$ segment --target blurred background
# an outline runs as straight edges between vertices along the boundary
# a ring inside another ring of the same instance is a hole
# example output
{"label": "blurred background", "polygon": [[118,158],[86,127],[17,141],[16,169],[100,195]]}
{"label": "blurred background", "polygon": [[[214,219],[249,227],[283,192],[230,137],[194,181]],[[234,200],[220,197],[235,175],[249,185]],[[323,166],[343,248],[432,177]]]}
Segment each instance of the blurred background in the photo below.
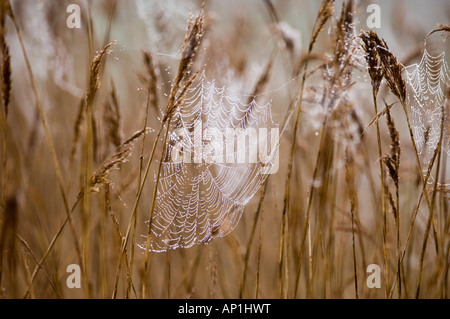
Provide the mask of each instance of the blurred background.
{"label": "blurred background", "polygon": [[[145,253],[137,244],[145,244],[157,166],[153,165],[137,211],[136,245],[128,241],[125,257],[121,257],[121,249],[136,198],[141,148],[147,161],[179,62],[188,19],[200,13],[204,1],[184,0],[86,0],[11,0],[15,23],[7,16],[3,33],[11,58],[11,100],[7,117],[2,114],[2,181],[0,298],[7,298],[316,298],[385,298],[395,286],[397,254],[394,216],[389,212],[387,234],[383,234],[383,222],[380,207],[379,161],[375,125],[368,126],[374,117],[372,90],[361,49],[355,53],[354,85],[345,92],[352,112],[335,111],[327,136],[329,144],[318,167],[316,161],[324,112],[316,103],[328,83],[321,70],[307,79],[296,144],[288,214],[283,223],[284,190],[293,134],[294,118],[288,122],[280,143],[280,171],[269,178],[261,213],[256,215],[260,201],[259,191],[245,208],[242,219],[232,233],[209,244],[162,253],[150,253],[149,265],[145,266]],[[239,95],[250,95],[272,57],[273,63],[265,89],[258,102],[271,102],[274,121],[281,126],[299,92],[304,60],[322,2],[309,0],[264,0],[228,1],[209,0],[204,3],[206,34],[196,59],[195,68],[205,70],[206,78]],[[422,199],[410,240],[406,246],[410,224],[422,189],[403,109],[398,105],[392,108],[402,147],[400,172],[401,246],[407,248],[402,270],[402,293],[395,288],[392,298],[447,297],[449,251],[447,186],[450,177],[446,152],[442,152],[441,170],[437,174],[442,191],[437,193],[435,211],[441,249],[436,252],[431,235],[424,256],[422,247],[429,213]],[[424,1],[418,0],[355,1],[353,42],[361,29],[367,30],[368,4],[378,4],[381,9],[381,28],[374,30],[387,42],[392,52],[405,67],[421,61],[427,33],[450,20],[450,3],[445,0]],[[86,128],[82,105],[90,82],[90,66],[96,54],[114,39],[114,44],[105,56],[99,75],[100,84],[92,109],[94,127],[89,171],[93,172],[114,153],[118,146],[144,127],[147,115],[147,126],[156,131],[136,141],[131,157],[108,175],[109,183],[89,195],[88,207],[79,196],[84,184]],[[343,1],[336,1],[333,14],[318,37],[313,51],[319,57],[310,63],[309,71],[333,57],[333,44]],[[345,173],[346,149],[354,150],[356,192],[358,198],[356,228],[352,238],[352,218]],[[66,266],[80,263],[80,249],[83,256],[82,289],[68,289]],[[369,289],[366,284],[368,264],[379,264],[382,269],[382,289]],[[301,244],[311,185],[316,188],[311,214],[308,252]],[[425,43],[430,53],[437,55],[448,50],[445,34],[435,33]],[[69,29],[66,24],[68,4],[78,4],[81,9],[81,29]],[[57,174],[43,123],[42,114],[46,120],[61,170],[61,180]],[[150,80],[157,84],[158,108],[147,110]],[[380,119],[383,153],[389,153],[390,138],[384,116]],[[392,104],[396,99],[384,84],[380,90],[379,107],[384,108],[383,99]],[[349,139],[340,128],[344,126],[356,131],[366,130],[363,138]],[[154,75],[150,79],[143,51],[151,56]],[[67,206],[72,209],[72,225],[66,222]],[[37,90],[44,113],[38,113]],[[424,154],[422,159],[424,171],[430,155]],[[28,61],[35,76],[32,80],[27,67]],[[383,235],[388,238],[388,246],[383,248]],[[315,167],[318,172],[317,180],[312,180]],[[61,195],[61,181],[67,201]],[[389,255],[386,266],[383,254]]]}

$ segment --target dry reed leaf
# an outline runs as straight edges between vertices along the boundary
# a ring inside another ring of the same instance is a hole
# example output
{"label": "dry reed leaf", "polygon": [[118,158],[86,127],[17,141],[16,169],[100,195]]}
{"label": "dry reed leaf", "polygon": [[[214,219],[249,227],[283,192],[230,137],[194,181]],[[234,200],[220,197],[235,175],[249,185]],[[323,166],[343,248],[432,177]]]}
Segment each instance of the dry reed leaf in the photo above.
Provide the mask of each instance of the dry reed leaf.
{"label": "dry reed leaf", "polygon": [[273,34],[275,36],[281,41],[282,47],[288,51],[292,55],[295,57],[301,48],[301,36],[300,32],[293,28],[287,23],[282,21],[278,23],[270,26],[270,30]]}
{"label": "dry reed leaf", "polygon": [[394,198],[389,188],[389,187],[386,182],[384,186],[385,188],[385,193],[387,197],[390,208],[395,220],[397,219],[397,213],[398,215],[397,208],[397,207],[395,203]]}
{"label": "dry reed leaf", "polygon": [[10,4],[9,0],[0,0],[0,24],[2,28],[2,32],[4,32],[4,26],[6,18],[6,16],[8,16],[12,17],[12,13]]}
{"label": "dry reed leaf", "polygon": [[354,0],[347,0],[343,5],[340,17],[339,18],[335,27],[336,33],[333,39],[334,58],[331,63],[335,69],[333,81],[344,90],[349,89],[345,87],[350,85],[351,81],[352,69],[354,65],[353,61],[356,48],[354,41],[355,26],[354,21],[355,13]]}
{"label": "dry reed leaf", "polygon": [[[301,55],[297,60],[295,63],[293,70],[293,76],[296,77],[301,73],[305,65],[309,64],[312,61],[317,61],[322,62],[324,63],[320,65],[326,65],[327,61],[327,57],[323,54],[322,53],[318,53],[310,52],[311,53],[306,53]],[[311,73],[312,73],[318,69],[320,68],[316,68],[316,69],[310,72]]]}
{"label": "dry reed leaf", "polygon": [[163,119],[163,123],[167,121],[168,119],[172,117],[172,116],[180,105],[184,102],[184,100],[186,93],[191,86],[192,84],[195,80],[200,72],[201,71],[198,71],[192,75],[186,82],[179,95],[175,103],[171,105],[170,104],[168,110],[166,113],[164,118]]}
{"label": "dry reed leaf", "polygon": [[365,57],[368,67],[368,72],[371,79],[372,86],[376,96],[377,95],[383,78],[383,72],[381,62],[377,50],[378,43],[377,42],[377,36],[375,32],[371,30],[367,32],[363,31],[359,36],[363,42],[363,48],[365,52]]}
{"label": "dry reed leaf", "polygon": [[[178,71],[173,83],[169,98],[165,116],[162,122],[166,122],[176,110],[176,108],[180,105],[185,93],[186,93],[188,88],[192,85],[194,79],[197,75],[197,73],[191,74],[191,67],[197,54],[199,48],[202,40],[205,33],[204,28],[204,19],[205,17],[203,9],[198,16],[192,21],[192,17],[188,22],[188,30],[187,30],[182,48],[181,58],[179,64]],[[184,84],[183,89],[181,86]],[[180,88],[181,92],[179,93]]]}
{"label": "dry reed leaf", "polygon": [[98,192],[101,186],[109,184],[108,176],[110,172],[119,169],[120,165],[127,162],[132,153],[133,147],[136,141],[144,135],[154,130],[150,129],[150,128],[146,128],[135,133],[121,145],[117,148],[115,153],[108,157],[94,172],[90,180],[90,192]]}
{"label": "dry reed leaf", "polygon": [[[1,237],[2,248],[10,252],[14,251],[15,240],[14,239],[18,224],[19,210],[18,194],[17,191],[12,194],[6,199],[4,219],[2,221],[2,228]],[[3,253],[3,249],[1,252]]]}
{"label": "dry reed leaf", "polygon": [[2,61],[2,96],[4,111],[7,117],[9,110],[9,106],[11,98],[12,82],[11,56],[10,55],[8,46],[5,39],[3,39],[2,54],[3,54]]}
{"label": "dry reed leaf", "polygon": [[191,18],[188,22],[188,30],[185,36],[184,43],[183,42],[181,57],[177,76],[174,82],[175,82],[174,87],[177,87],[181,81],[186,80],[190,73],[190,69],[193,63],[205,33],[204,26],[204,22],[205,16],[203,11],[200,13],[193,22]]}
{"label": "dry reed leaf", "polygon": [[438,24],[438,28],[431,31],[431,33],[430,31],[426,37],[427,38],[431,35],[437,32],[450,32],[450,25],[448,25]]}
{"label": "dry reed leaf", "polygon": [[[85,118],[87,107],[92,105],[95,95],[99,86],[99,73],[102,59],[104,55],[108,53],[111,46],[115,44],[115,40],[105,46],[103,50],[98,53],[91,64],[89,81],[89,85],[84,98],[80,102],[78,109],[77,116],[74,125],[73,132],[73,136],[70,157],[70,163],[72,163],[74,159],[78,144],[80,140],[81,128]],[[95,123],[93,119],[93,124],[95,129]],[[96,133],[94,136],[96,137]]]}
{"label": "dry reed leaf", "polygon": [[85,110],[86,108],[85,99],[81,99],[78,109],[77,116],[74,124],[71,150],[70,159],[70,163],[72,163],[76,152],[78,143],[80,139],[81,127],[82,123],[84,122]]}
{"label": "dry reed leaf", "polygon": [[367,126],[363,133],[365,133],[372,125],[376,123],[377,120],[383,116],[385,116],[388,109],[392,108],[396,103],[391,103],[393,104],[389,104],[388,107],[379,112],[371,121]]}
{"label": "dry reed leaf", "polygon": [[8,45],[6,39],[6,25],[5,27],[6,16],[11,14],[9,1],[1,0],[0,3],[0,45],[2,53],[2,64],[1,68],[2,74],[2,96],[4,111],[7,117],[8,114],[10,101],[11,97],[12,79],[11,58]]}
{"label": "dry reed leaf", "polygon": [[402,75],[403,67],[395,56],[390,50],[385,40],[380,38],[377,33],[372,30],[368,32],[363,32],[360,36],[364,43],[364,47],[366,52],[369,56],[368,62],[369,66],[369,73],[371,77],[373,85],[375,84],[374,88],[378,89],[381,81],[380,77],[381,73],[377,70],[381,65],[382,75],[386,81],[392,93],[398,97],[402,103],[406,101],[406,85]]}
{"label": "dry reed leaf", "polygon": [[335,59],[338,60],[348,55],[349,42],[353,40],[354,34],[354,25],[355,9],[353,0],[349,0],[343,5],[342,9],[341,14],[337,22],[336,29],[336,35],[334,39]]}
{"label": "dry reed leaf", "polygon": [[[119,169],[121,164],[126,163],[131,155],[132,155],[132,151],[137,140],[143,136],[148,133],[153,132],[153,129],[149,128],[146,128],[135,133],[118,147],[115,152],[115,153],[111,155],[95,170],[90,178],[89,187],[89,191],[93,193],[99,192],[102,187],[109,186],[110,182],[108,177],[110,173]],[[79,191],[77,197],[77,203],[84,195],[84,186],[82,186]]]}
{"label": "dry reed leaf", "polygon": [[383,159],[386,166],[387,166],[389,175],[394,182],[396,187],[399,187],[399,179],[400,159],[401,151],[399,133],[396,128],[395,124],[392,118],[390,113],[390,109],[392,105],[386,105],[386,118],[389,134],[391,139],[390,150],[390,154]]}
{"label": "dry reed leaf", "polygon": [[93,61],[91,65],[89,80],[89,84],[86,96],[86,105],[89,107],[93,102],[94,98],[99,86],[99,73],[102,60],[104,55],[108,53],[111,46],[115,44],[115,40],[105,46],[96,56]]}
{"label": "dry reed leaf", "polygon": [[250,105],[250,107],[247,111],[242,123],[242,127],[247,127],[248,121],[254,108],[255,103],[253,103],[260,93],[263,92],[267,85],[270,78],[271,68],[272,70],[273,60],[274,56],[272,55],[264,70],[260,76],[251,95],[249,97],[247,101],[247,105]]}
{"label": "dry reed leaf", "polygon": [[307,51],[311,52],[314,45],[320,32],[322,31],[325,26],[325,25],[329,18],[333,15],[335,3],[335,0],[323,0],[321,6],[319,10],[318,16],[315,22],[315,25],[309,46],[309,50]]}
{"label": "dry reed leaf", "polygon": [[106,125],[109,137],[111,142],[115,147],[119,147],[121,144],[122,137],[121,139],[120,124],[120,117],[121,117],[119,108],[117,95],[116,90],[112,82],[112,87],[109,98],[104,105],[105,109],[103,115]]}
{"label": "dry reed leaf", "polygon": [[271,16],[273,23],[278,24],[280,21],[279,17],[271,0],[264,0],[264,4],[266,5],[267,9],[269,12]]}
{"label": "dry reed leaf", "polygon": [[379,51],[381,60],[383,64],[383,68],[384,76],[392,93],[395,95],[403,102],[406,100],[406,85],[402,75],[403,70],[403,66],[399,63],[397,59],[389,50],[385,41],[383,40],[385,47]]}
{"label": "dry reed leaf", "polygon": [[255,98],[262,93],[265,89],[269,81],[271,73],[271,71],[273,63],[274,56],[272,55],[270,59],[259,78],[252,92],[247,101],[247,104],[250,104],[253,100]]}
{"label": "dry reed leaf", "polygon": [[149,101],[152,106],[157,113],[159,110],[159,102],[157,88],[158,79],[159,71],[156,65],[153,57],[150,52],[143,51],[142,53],[145,67],[147,72],[148,77],[145,78],[145,83],[148,87],[149,97]]}

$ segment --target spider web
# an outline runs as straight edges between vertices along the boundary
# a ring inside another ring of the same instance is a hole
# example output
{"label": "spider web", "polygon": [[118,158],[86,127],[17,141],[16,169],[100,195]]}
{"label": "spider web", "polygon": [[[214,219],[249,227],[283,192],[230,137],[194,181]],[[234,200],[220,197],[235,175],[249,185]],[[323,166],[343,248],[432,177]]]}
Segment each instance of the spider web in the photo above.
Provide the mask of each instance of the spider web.
{"label": "spider web", "polygon": [[[247,102],[243,102],[224,87],[217,87],[215,81],[207,82],[204,71],[197,86],[189,89],[180,106],[174,114],[169,129],[169,139],[161,171],[157,194],[155,212],[151,222],[151,238],[149,250],[156,252],[162,252],[169,249],[188,248],[196,244],[207,243],[214,239],[229,234],[237,225],[242,215],[245,206],[258,190],[269,172],[278,153],[279,134],[273,134],[274,124],[271,115],[271,102],[260,106],[253,98],[248,98]],[[256,154],[257,147],[265,144],[266,157],[254,162],[249,159]],[[249,132],[259,132],[258,146],[250,142]],[[260,127],[264,127],[270,134],[261,135]],[[181,155],[181,160],[173,161],[174,154]],[[243,161],[242,153],[247,153],[248,160]],[[230,152],[228,146],[235,146],[235,142],[237,147]],[[238,146],[244,137],[247,142]],[[202,149],[202,153],[195,151],[196,147]],[[229,137],[230,131],[234,134]]]}
{"label": "spider web", "polygon": [[[438,146],[441,133],[441,127],[442,117],[446,115],[442,111],[442,105],[444,101],[444,90],[450,86],[450,76],[449,69],[444,52],[436,56],[431,55],[425,48],[420,64],[414,64],[406,68],[406,77],[409,88],[408,97],[408,103],[410,106],[410,110],[414,136],[419,153],[426,157],[430,156]],[[450,133],[447,122],[444,128],[444,132],[442,146],[443,150],[450,155]]]}

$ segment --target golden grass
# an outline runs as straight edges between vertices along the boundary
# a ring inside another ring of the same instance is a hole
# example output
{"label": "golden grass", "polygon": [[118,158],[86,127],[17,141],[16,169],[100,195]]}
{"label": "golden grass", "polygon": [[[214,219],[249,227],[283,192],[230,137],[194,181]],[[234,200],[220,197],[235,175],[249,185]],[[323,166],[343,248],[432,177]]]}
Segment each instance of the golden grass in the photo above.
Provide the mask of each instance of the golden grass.
{"label": "golden grass", "polygon": [[[177,21],[156,26],[153,33],[178,40],[176,58],[144,43],[138,31],[128,37],[140,46],[124,49],[124,17],[138,18],[129,9],[131,4],[115,1],[87,5],[83,13],[83,32],[60,30],[55,19],[51,36],[59,40],[54,52],[70,47],[66,54],[77,59],[74,84],[85,89],[81,97],[64,91],[48,73],[42,74],[22,2],[0,1],[0,34],[2,91],[1,124],[0,223],[0,298],[418,298],[448,298],[450,241],[448,153],[444,150],[450,105],[448,91],[441,109],[439,144],[425,164],[416,144],[403,62],[420,59],[423,41],[438,44],[450,31],[447,24],[423,33],[401,60],[375,31],[363,31],[354,23],[364,9],[352,0],[339,1],[323,0],[316,9],[315,20],[302,20],[304,50],[282,25],[292,10],[311,13],[306,1],[303,8],[285,6],[279,1],[267,0],[253,3],[261,21],[234,16],[234,28],[217,20],[218,4],[207,2],[189,19],[184,33],[176,28]],[[184,106],[190,89],[197,84],[201,70],[221,84],[247,91],[243,102],[272,102],[272,112],[282,130],[279,173],[269,176],[247,206],[238,227],[228,236],[203,245],[161,253],[150,252],[153,222],[162,168],[176,111]],[[66,266],[75,263],[82,267],[82,289],[66,288]],[[368,264],[381,265],[382,289],[369,289],[366,284]],[[145,25],[133,20],[129,26],[142,31]],[[254,65],[260,65],[258,73],[251,71]],[[69,65],[61,65],[62,70],[69,72]],[[57,11],[64,5],[54,4]]]}

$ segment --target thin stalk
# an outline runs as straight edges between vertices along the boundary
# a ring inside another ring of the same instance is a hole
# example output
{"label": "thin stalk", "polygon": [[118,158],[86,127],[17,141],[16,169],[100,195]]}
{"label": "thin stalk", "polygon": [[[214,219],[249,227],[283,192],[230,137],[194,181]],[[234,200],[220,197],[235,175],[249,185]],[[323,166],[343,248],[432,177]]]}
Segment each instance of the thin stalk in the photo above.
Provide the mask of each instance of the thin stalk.
{"label": "thin stalk", "polygon": [[[450,244],[448,244],[447,248],[445,253],[441,254],[442,256],[444,267],[441,268],[441,273],[440,277],[441,285],[441,299],[447,299],[447,285],[448,281],[447,281],[449,258],[448,259],[449,254]],[[445,206],[445,195],[442,191],[440,194],[439,207],[440,214],[439,215],[441,218],[441,225],[440,229],[441,233],[441,247],[445,247],[445,238],[444,234],[448,232],[447,224],[447,220],[448,216]],[[447,157],[447,153],[443,152],[442,156],[441,179],[441,185],[445,184],[446,169]],[[447,118],[448,121],[448,115]]]}
{"label": "thin stalk", "polygon": [[[280,276],[282,277],[283,262],[284,248],[284,239],[283,234],[285,230],[284,222],[286,219],[287,212],[289,211],[290,199],[290,187],[293,168],[293,163],[297,141],[297,134],[299,123],[300,116],[302,105],[303,97],[307,74],[306,73],[309,63],[309,58],[305,63],[303,70],[303,74],[300,87],[299,96],[295,108],[295,121],[291,146],[290,152],[290,156],[287,171],[286,183],[285,185],[283,206],[282,219],[282,229],[280,241],[280,253],[278,262],[279,266]],[[297,272],[297,278],[296,282],[294,295],[296,295],[298,286],[297,286],[299,275]],[[280,295],[284,289],[283,285],[283,281],[281,279],[280,284]],[[308,55],[311,53],[313,47],[310,44]],[[309,224],[309,217],[308,215],[305,222]],[[298,259],[299,264],[301,264],[301,259]]]}
{"label": "thin stalk", "polygon": [[[380,168],[381,184],[381,204],[382,208],[383,228],[383,249],[384,271],[385,293],[385,297],[388,297],[389,273],[387,252],[387,219],[385,199],[386,199],[385,190],[385,171],[383,167],[383,163],[381,159],[383,155],[382,152],[381,136],[380,132],[379,121],[377,117],[376,124],[377,137],[378,155],[378,159]],[[377,95],[374,90],[372,95],[374,107],[375,115],[376,117],[378,113]]]}
{"label": "thin stalk", "polygon": [[[39,261],[32,274],[31,281],[31,283],[33,283],[40,269],[42,268],[38,266],[41,265],[45,262],[51,251],[55,245],[57,240],[60,236],[64,228],[69,221],[72,216],[72,215],[82,198],[83,197],[78,197],[76,201],[73,205],[68,216],[66,217],[64,221],[58,229],[57,233],[55,234],[46,250],[44,254]],[[27,298],[30,292],[31,287],[28,287],[24,295],[23,299]]]}
{"label": "thin stalk", "polygon": [[345,178],[347,186],[347,191],[348,197],[350,201],[351,225],[352,241],[352,250],[354,278],[355,298],[359,299],[358,289],[357,270],[356,248],[355,231],[355,212],[357,205],[357,201],[358,197],[357,192],[355,186],[355,182],[354,163],[348,148],[347,148],[345,152],[345,169],[346,171]]}
{"label": "thin stalk", "polygon": [[400,209],[399,194],[399,190],[397,185],[396,188],[396,212],[397,210],[396,219],[396,228],[397,234],[396,238],[397,248],[397,266],[398,288],[398,298],[400,299],[402,298],[402,294],[401,273],[402,266],[401,259],[401,252],[400,231]]}
{"label": "thin stalk", "polygon": [[[29,260],[27,254],[23,251],[21,251],[21,253],[23,264],[24,270],[26,274],[26,279],[27,287],[31,287],[32,286],[31,279],[31,274],[29,264]],[[30,297],[31,299],[35,299],[35,296],[34,291],[32,288],[30,291]]]}
{"label": "thin stalk", "polygon": [[166,151],[167,141],[170,129],[171,120],[172,118],[171,114],[169,114],[165,135],[163,141],[163,147],[160,160],[154,189],[152,199],[152,204],[149,219],[148,236],[147,236],[145,253],[144,266],[144,276],[142,290],[142,297],[145,298],[146,294],[148,273],[150,245],[151,238],[151,234],[154,211],[156,207],[156,200],[158,188],[162,167],[164,156]]}
{"label": "thin stalk", "polygon": [[260,197],[257,210],[255,214],[255,215],[251,232],[249,241],[247,245],[246,253],[244,261],[244,267],[241,284],[239,299],[243,299],[244,289],[245,285],[247,276],[249,260],[250,258],[250,252],[256,232],[256,230],[260,215],[263,210],[263,204],[266,192],[266,188],[268,179],[266,179],[266,180],[263,184],[261,191]]}
{"label": "thin stalk", "polygon": [[443,112],[440,130],[440,139],[437,147],[438,149],[437,154],[438,152],[437,159],[437,165],[435,175],[433,188],[431,208],[429,217],[424,237],[421,254],[417,284],[416,294],[415,296],[418,300],[420,293],[420,289],[424,260],[428,238],[433,218],[433,213],[435,202],[436,202],[437,186],[439,178],[441,163],[442,143],[444,131],[445,114]]}
{"label": "thin stalk", "polygon": [[[297,133],[299,124],[300,114],[302,110],[302,106],[304,91],[307,75],[307,71],[309,64],[309,58],[307,58],[302,70],[303,74],[300,87],[298,99],[295,108],[295,122],[289,160],[285,187],[282,217],[282,236],[280,239],[280,244],[279,271],[281,272],[283,268],[284,242],[283,234],[285,233],[285,225],[283,221],[287,220],[287,214],[289,210],[290,195],[291,193],[290,189],[295,151],[297,140]],[[308,49],[307,56],[310,56],[318,36],[329,17],[325,11],[330,10],[325,6],[334,6],[334,4],[323,1],[321,9],[312,29],[312,34]],[[283,283],[283,279],[280,282],[280,292],[284,291]],[[282,272],[279,276],[282,277]],[[308,218],[307,221],[309,224]]]}
{"label": "thin stalk", "polygon": [[[132,219],[133,217],[133,226],[131,247],[130,258],[130,274],[132,277],[133,271],[134,260],[136,241],[136,231],[137,227],[138,211],[134,212],[133,209]],[[145,146],[145,134],[143,138],[140,157],[139,160],[139,166],[138,185],[138,189],[139,191],[142,181],[143,166],[143,162]],[[147,127],[150,102],[150,97],[151,93],[148,92],[147,102],[145,116],[144,125],[144,129]],[[127,298],[131,288],[129,284],[127,291]],[[136,198],[139,196],[137,192]]]}
{"label": "thin stalk", "polygon": [[87,27],[88,45],[89,57],[93,55],[94,45],[94,37],[93,33],[94,33],[93,29],[92,10],[92,3],[91,1],[87,1],[87,21],[88,19]]}
{"label": "thin stalk", "polygon": [[89,232],[90,222],[90,198],[89,193],[90,179],[89,179],[91,168],[91,162],[93,154],[93,136],[92,138],[93,130],[92,124],[93,124],[92,104],[88,103],[86,111],[86,131],[84,153],[84,191],[82,215],[82,246],[83,260],[82,267],[84,275],[83,277],[88,299],[91,297],[91,290],[89,282],[87,278],[89,277],[88,266],[89,262],[90,238]]}
{"label": "thin stalk", "polygon": [[108,205],[108,199],[105,191],[105,195],[103,199],[103,203],[104,207],[101,212],[99,228],[100,228],[100,235],[99,233],[100,241],[100,257],[101,263],[100,267],[101,273],[101,291],[103,299],[107,298],[108,282],[108,269],[107,250],[108,246],[107,241],[107,227]]}
{"label": "thin stalk", "polygon": [[35,255],[26,241],[18,234],[16,234],[17,237],[23,246],[29,253],[37,264],[42,270],[45,276],[51,287],[52,287],[56,294],[59,299],[63,299],[62,295],[60,293],[53,282],[52,281],[49,275],[43,268],[42,264],[40,264]]}
{"label": "thin stalk", "polygon": [[308,247],[308,270],[309,268],[308,275],[308,287],[307,292],[309,297],[311,297],[312,293],[313,285],[313,271],[312,248],[311,227],[311,220],[312,219],[308,218],[307,223],[308,229],[307,227]]}
{"label": "thin stalk", "polygon": [[[296,275],[295,289],[294,294],[294,298],[297,298],[297,294],[301,270],[301,263],[303,256],[305,240],[307,235],[310,222],[310,214],[314,192],[315,187],[314,182],[317,178],[318,172],[318,165],[321,159],[323,154],[323,150],[325,139],[325,128],[328,117],[328,112],[323,121],[320,135],[319,150],[317,155],[316,162],[313,174],[312,181],[309,194],[306,215],[305,222],[302,234],[301,242],[298,260],[298,265]],[[309,270],[312,271],[312,269]]]}
{"label": "thin stalk", "polygon": [[[336,172],[332,181],[332,189],[333,191],[331,196],[330,215],[328,231],[327,250],[327,255],[326,264],[325,268],[323,282],[324,280],[324,287],[323,298],[326,299],[327,297],[326,283],[328,282],[328,278],[332,277],[333,270],[336,268],[331,265],[331,261],[334,260],[335,252],[333,243],[335,239],[335,234],[333,225],[335,220],[337,192],[337,185],[339,178],[339,174],[340,170],[336,170],[336,160],[331,164],[333,165],[332,170]],[[339,145],[337,143],[335,152],[339,154]]]}
{"label": "thin stalk", "polygon": [[[285,216],[289,210],[290,194],[290,185],[292,174],[293,162],[297,139],[297,132],[299,123],[299,119],[302,108],[303,97],[309,63],[309,59],[307,59],[303,68],[303,75],[302,77],[299,96],[295,110],[296,112],[292,143],[285,187],[283,210],[283,216],[282,220],[288,220]],[[318,16],[315,21],[312,31],[311,39],[308,48],[307,56],[309,57],[312,52],[318,36],[328,20],[332,16],[332,12],[334,9],[334,1],[328,1],[324,0],[318,14]],[[310,194],[310,198],[306,215],[305,226],[298,261],[298,268],[296,278],[294,296],[296,296],[298,288],[298,283],[300,275],[301,265],[301,258],[303,251],[304,239],[309,228],[310,210],[312,196],[314,192],[314,187],[311,187]],[[321,136],[320,148],[317,160],[319,160],[321,153],[321,149],[324,138]],[[310,248],[309,265],[310,274],[312,273],[311,264],[311,250]],[[322,130],[322,134],[324,128],[327,116],[326,114]],[[317,164],[313,175],[317,175]],[[280,263],[284,262],[283,261],[282,257],[279,262]],[[284,250],[280,253],[284,254]],[[280,269],[283,269],[280,264]]]}
{"label": "thin stalk", "polygon": [[357,272],[356,254],[355,239],[355,218],[354,213],[355,209],[355,205],[353,202],[351,205],[351,217],[352,237],[352,245],[353,263],[354,277],[355,295],[356,299],[359,299],[358,289]]}
{"label": "thin stalk", "polygon": [[[425,182],[423,185],[422,190],[417,203],[412,217],[411,218],[410,225],[407,236],[404,249],[403,250],[400,257],[400,263],[403,265],[404,258],[405,256],[411,240],[415,223],[423,196],[426,190],[426,186],[428,182],[429,178],[431,174],[431,169],[429,169],[426,176],[425,177]],[[395,278],[394,282],[391,287],[388,298],[392,298],[393,292],[397,284],[398,276],[395,276]],[[436,158],[437,153],[433,157],[430,163],[430,166],[433,166]]]}
{"label": "thin stalk", "polygon": [[260,228],[259,238],[259,242],[257,254],[257,269],[256,274],[255,293],[255,299],[258,299],[259,295],[260,274],[260,268],[262,241],[263,227],[263,223],[264,215],[261,215]]}
{"label": "thin stalk", "polygon": [[433,205],[432,205],[427,191],[426,190],[426,184],[423,175],[423,171],[414,137],[412,128],[410,122],[405,101],[401,100],[401,103],[406,117],[408,129],[410,134],[411,141],[413,146],[415,156],[417,164],[419,170],[420,180],[424,188],[423,190],[429,211],[430,216],[431,224],[433,228],[433,234],[434,236],[436,253],[439,253],[439,242],[437,236],[436,227],[433,214]]}
{"label": "thin stalk", "polygon": [[[0,117],[2,129],[2,186],[1,184],[2,194],[0,200],[0,212],[3,216],[3,222],[6,218],[6,196],[7,174],[7,154],[6,156],[7,149],[8,129],[7,124],[8,126],[7,119],[7,113],[2,111]],[[4,234],[1,230],[6,231],[4,227],[0,228],[0,287],[2,287],[3,263],[4,243],[3,238]]]}
{"label": "thin stalk", "polygon": [[166,297],[168,300],[171,296],[171,284],[170,286],[171,280],[171,268],[170,255],[170,251],[169,249],[166,253]]}
{"label": "thin stalk", "polygon": [[[117,268],[119,270],[125,253],[129,238],[130,233],[132,228],[134,217],[137,213],[138,206],[141,198],[144,186],[150,170],[151,163],[152,163],[158,141],[161,135],[164,126],[164,122],[162,122],[159,129],[152,148],[151,152],[150,157],[147,163],[142,180],[142,182],[140,185],[133,208],[132,213],[129,220],[127,229],[122,245],[118,263]],[[116,271],[117,277],[120,271]],[[113,293],[113,299],[115,296]],[[117,283],[118,278],[116,278]]]}

